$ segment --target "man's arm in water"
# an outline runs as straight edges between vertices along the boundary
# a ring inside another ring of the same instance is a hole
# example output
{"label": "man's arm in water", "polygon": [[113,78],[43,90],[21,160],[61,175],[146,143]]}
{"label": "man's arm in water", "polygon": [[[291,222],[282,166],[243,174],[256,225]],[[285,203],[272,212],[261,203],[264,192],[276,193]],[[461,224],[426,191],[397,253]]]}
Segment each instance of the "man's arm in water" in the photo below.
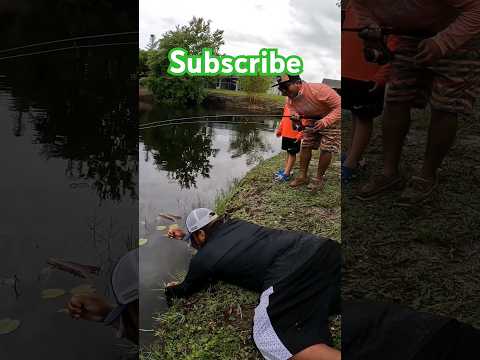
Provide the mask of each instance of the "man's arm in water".
{"label": "man's arm in water", "polygon": [[212,274],[210,270],[205,266],[199,258],[195,255],[192,259],[190,263],[189,270],[186,276],[184,281],[180,284],[172,283],[166,286],[165,291],[167,303],[171,304],[171,298],[178,298],[187,297],[207,287],[212,281]]}

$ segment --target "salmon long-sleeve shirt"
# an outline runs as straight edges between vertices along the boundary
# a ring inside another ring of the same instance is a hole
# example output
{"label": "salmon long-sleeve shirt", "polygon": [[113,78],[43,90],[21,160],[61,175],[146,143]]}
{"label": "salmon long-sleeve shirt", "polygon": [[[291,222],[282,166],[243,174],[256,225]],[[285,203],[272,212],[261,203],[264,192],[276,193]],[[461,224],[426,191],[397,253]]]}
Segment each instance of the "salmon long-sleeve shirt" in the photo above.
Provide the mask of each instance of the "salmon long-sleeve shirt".
{"label": "salmon long-sleeve shirt", "polygon": [[403,32],[426,32],[435,34],[432,39],[438,44],[444,55],[452,52],[473,39],[480,39],[480,0],[351,0],[359,19],[360,27],[375,24]]}
{"label": "salmon long-sleeve shirt", "polygon": [[[364,42],[356,32],[343,32],[341,40],[342,58],[342,77],[362,81],[373,81],[382,87],[386,84],[390,71],[390,64],[384,65],[383,66],[366,61],[364,57]],[[351,4],[347,4],[346,13],[343,27],[348,28],[354,28],[359,27],[357,17]],[[390,36],[387,44],[390,50],[395,50],[397,38]]]}
{"label": "salmon long-sleeve shirt", "polygon": [[313,118],[320,116],[325,128],[333,125],[341,120],[341,100],[339,95],[331,88],[325,84],[315,83],[309,83],[303,82],[299,94],[296,98],[292,99],[287,98],[286,106],[291,114],[297,113],[306,117],[307,118]]}

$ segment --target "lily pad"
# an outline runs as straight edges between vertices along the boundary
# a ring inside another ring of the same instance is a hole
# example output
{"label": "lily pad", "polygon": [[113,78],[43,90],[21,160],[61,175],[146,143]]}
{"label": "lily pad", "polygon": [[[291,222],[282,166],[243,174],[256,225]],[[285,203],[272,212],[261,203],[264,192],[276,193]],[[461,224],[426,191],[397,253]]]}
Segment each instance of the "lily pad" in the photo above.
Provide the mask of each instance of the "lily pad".
{"label": "lily pad", "polygon": [[156,230],[161,231],[166,230],[166,226],[158,226],[157,225]]}
{"label": "lily pad", "polygon": [[144,238],[140,238],[142,239],[139,239],[139,246],[143,246],[147,244],[148,243],[148,239]]}
{"label": "lily pad", "polygon": [[42,298],[45,299],[51,299],[59,297],[65,295],[65,290],[61,289],[47,289],[42,291]]}
{"label": "lily pad", "polygon": [[5,319],[0,319],[0,335],[4,335],[9,334],[17,330],[20,325],[20,322],[21,321],[7,318]]}
{"label": "lily pad", "polygon": [[95,293],[96,289],[90,284],[84,284],[79,286],[78,286],[70,290],[70,293],[74,295],[87,295]]}

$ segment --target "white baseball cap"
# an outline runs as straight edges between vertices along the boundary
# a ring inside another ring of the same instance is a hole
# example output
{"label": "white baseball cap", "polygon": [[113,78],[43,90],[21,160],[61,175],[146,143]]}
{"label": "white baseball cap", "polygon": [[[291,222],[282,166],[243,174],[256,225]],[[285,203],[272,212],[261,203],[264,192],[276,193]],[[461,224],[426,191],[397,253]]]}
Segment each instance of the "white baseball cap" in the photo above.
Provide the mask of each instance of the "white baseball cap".
{"label": "white baseball cap", "polygon": [[111,277],[111,282],[114,295],[118,304],[118,306],[111,311],[104,320],[105,323],[109,324],[116,320],[126,308],[128,304],[138,299],[139,297],[139,251],[138,248],[131,251],[124,255],[116,264]]}
{"label": "white baseball cap", "polygon": [[191,237],[194,232],[199,230],[218,218],[218,216],[211,210],[207,208],[197,208],[192,211],[187,217],[186,222],[186,228],[189,234],[187,238],[191,242]]}

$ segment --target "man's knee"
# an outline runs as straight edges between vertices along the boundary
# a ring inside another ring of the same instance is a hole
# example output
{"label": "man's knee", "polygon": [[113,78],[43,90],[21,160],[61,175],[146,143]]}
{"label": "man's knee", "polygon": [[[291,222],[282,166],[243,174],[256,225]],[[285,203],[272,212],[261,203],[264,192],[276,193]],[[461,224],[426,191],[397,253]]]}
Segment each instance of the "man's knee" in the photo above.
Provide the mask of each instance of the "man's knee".
{"label": "man's knee", "polygon": [[315,148],[311,145],[303,145],[302,143],[301,151],[305,153],[309,153],[311,154],[314,149]]}
{"label": "man's knee", "polygon": [[317,344],[309,347],[294,355],[290,360],[341,360],[341,352],[324,344]]}
{"label": "man's knee", "polygon": [[456,121],[458,118],[458,113],[454,112],[449,109],[440,108],[434,107],[432,107],[431,112],[431,116],[433,121]]}

